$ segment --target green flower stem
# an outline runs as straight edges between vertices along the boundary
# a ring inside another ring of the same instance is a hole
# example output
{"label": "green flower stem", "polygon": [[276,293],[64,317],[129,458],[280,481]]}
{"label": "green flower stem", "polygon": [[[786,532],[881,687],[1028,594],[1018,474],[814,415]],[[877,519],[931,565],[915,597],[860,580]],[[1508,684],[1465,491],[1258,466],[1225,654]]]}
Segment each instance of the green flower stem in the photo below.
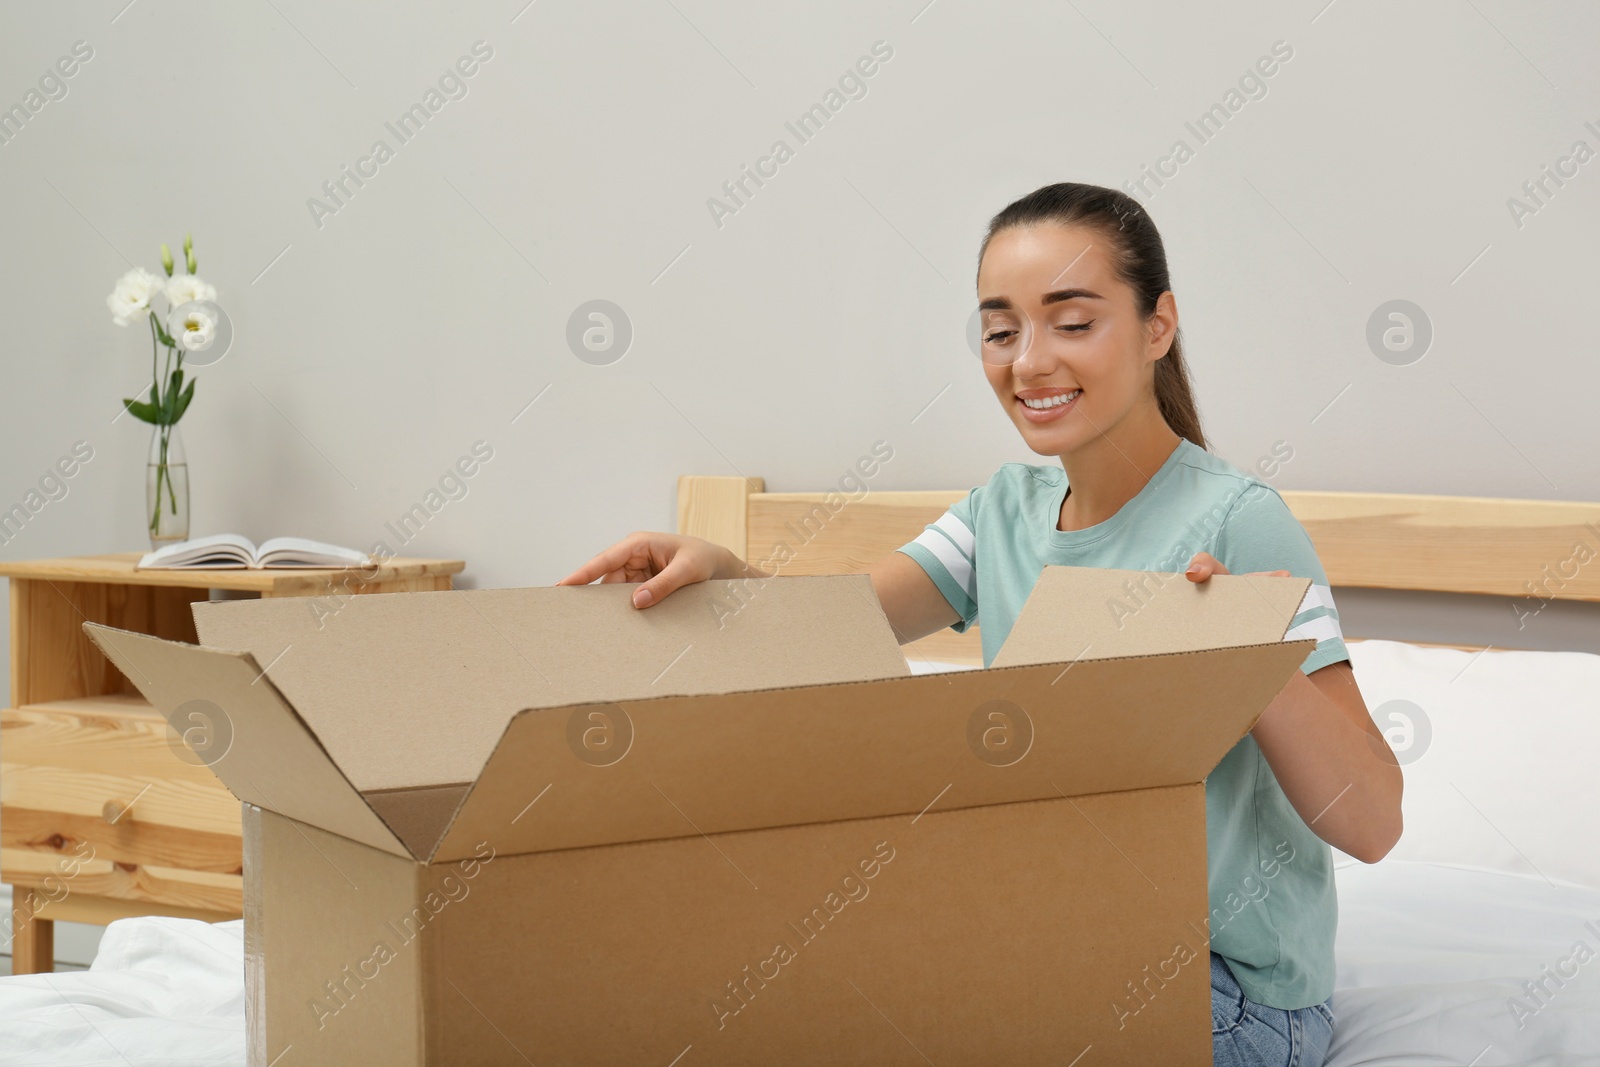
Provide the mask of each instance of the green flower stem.
{"label": "green flower stem", "polygon": [[155,488],[156,502],[150,522],[150,531],[153,536],[158,528],[160,517],[161,488],[164,470],[164,466],[158,464],[157,473],[157,484]]}
{"label": "green flower stem", "polygon": [[171,426],[163,427],[161,447],[161,469],[167,472],[166,479],[171,513],[176,516],[175,488],[168,463],[168,448],[171,430]]}
{"label": "green flower stem", "polygon": [[168,346],[167,357],[164,363],[161,377],[153,382],[152,399],[156,404],[158,412],[165,409],[165,401],[161,394],[161,384],[170,380],[171,368],[171,362],[173,355],[173,349]]}
{"label": "green flower stem", "polygon": [[[176,493],[168,461],[170,436],[173,423],[162,422],[156,423],[160,437],[155,489],[156,503],[150,525],[152,536],[158,531],[163,487],[165,487],[170,513],[176,518]],[[182,356],[173,345],[167,345],[166,359],[159,375],[157,371],[160,337],[155,319],[155,310],[151,308],[148,314],[152,343],[152,377],[151,402],[159,418],[167,408],[162,393],[162,383],[170,380],[174,358],[178,368],[182,368]]]}
{"label": "green flower stem", "polygon": [[[175,489],[168,464],[168,446],[173,423],[163,424],[161,446],[161,469],[167,472],[166,480],[172,515],[176,515]],[[169,345],[162,381],[170,382],[172,362],[176,354],[175,349]],[[177,397],[170,397],[173,403],[175,404]],[[178,359],[181,367],[181,355]],[[165,404],[165,398],[162,405],[164,410]]]}

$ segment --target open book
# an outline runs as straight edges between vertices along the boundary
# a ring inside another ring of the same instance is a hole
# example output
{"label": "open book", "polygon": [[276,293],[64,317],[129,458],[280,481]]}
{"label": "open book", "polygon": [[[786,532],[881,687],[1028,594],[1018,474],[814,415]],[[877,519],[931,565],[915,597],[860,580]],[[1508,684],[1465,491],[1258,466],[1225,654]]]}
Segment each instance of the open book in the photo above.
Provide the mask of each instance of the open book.
{"label": "open book", "polygon": [[181,569],[344,568],[370,565],[368,554],[356,550],[303,538],[289,537],[272,538],[257,546],[245,537],[235,534],[218,534],[176,543],[143,555],[135,569]]}

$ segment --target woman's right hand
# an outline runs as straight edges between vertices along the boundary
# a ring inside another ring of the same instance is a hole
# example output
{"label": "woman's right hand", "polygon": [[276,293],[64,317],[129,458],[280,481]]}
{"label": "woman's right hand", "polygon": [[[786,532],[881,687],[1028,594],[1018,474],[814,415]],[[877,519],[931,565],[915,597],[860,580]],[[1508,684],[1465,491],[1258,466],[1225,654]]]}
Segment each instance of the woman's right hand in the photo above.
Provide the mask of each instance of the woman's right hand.
{"label": "woman's right hand", "polygon": [[589,584],[598,578],[603,583],[644,583],[633,594],[632,603],[637,608],[649,607],[682,586],[715,578],[741,576],[754,570],[742,566],[729,549],[697,537],[659,532],[636,532],[606,549],[570,575],[560,580],[557,585]]}

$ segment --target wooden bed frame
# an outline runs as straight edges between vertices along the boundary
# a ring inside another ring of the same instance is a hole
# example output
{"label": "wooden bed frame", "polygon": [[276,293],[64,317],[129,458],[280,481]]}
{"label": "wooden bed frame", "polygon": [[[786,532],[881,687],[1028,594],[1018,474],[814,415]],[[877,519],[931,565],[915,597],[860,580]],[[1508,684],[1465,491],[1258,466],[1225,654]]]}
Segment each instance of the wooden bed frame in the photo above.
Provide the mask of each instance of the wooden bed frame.
{"label": "wooden bed frame", "polygon": [[[1600,504],[1558,501],[1338,492],[1283,491],[1281,495],[1310,536],[1332,586],[1481,594],[1527,599],[1529,611],[1552,599],[1600,602],[1600,558],[1584,561],[1600,554]],[[968,491],[869,491],[853,500],[839,491],[768,493],[761,478],[685,475],[678,481],[678,532],[722,544],[747,561],[787,576],[862,573],[876,560],[914,539]],[[908,656],[972,665],[983,665],[977,626],[962,634],[946,629],[905,646]],[[773,554],[779,542],[787,546],[787,563]],[[1443,645],[1477,652],[1476,646]]]}

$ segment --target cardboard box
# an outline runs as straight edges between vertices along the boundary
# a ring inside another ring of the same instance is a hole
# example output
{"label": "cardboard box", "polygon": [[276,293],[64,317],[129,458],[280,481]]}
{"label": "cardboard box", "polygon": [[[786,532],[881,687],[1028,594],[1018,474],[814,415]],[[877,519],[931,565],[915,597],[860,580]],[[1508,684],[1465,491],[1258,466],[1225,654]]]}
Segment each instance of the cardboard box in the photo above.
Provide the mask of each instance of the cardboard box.
{"label": "cardboard box", "polygon": [[1314,641],[1282,641],[1308,580],[1221,575],[1202,585],[1153,573],[1047,567],[992,668],[912,677],[866,575],[697,583],[643,612],[630,607],[631,584],[419,593],[355,597],[330,617],[300,599],[196,603],[199,647],[85,623],[98,646],[199,750],[246,806],[247,973],[252,1063],[511,1064],[1073,1064],[1194,1064],[1210,1064],[1204,778],[1300,667]]}

